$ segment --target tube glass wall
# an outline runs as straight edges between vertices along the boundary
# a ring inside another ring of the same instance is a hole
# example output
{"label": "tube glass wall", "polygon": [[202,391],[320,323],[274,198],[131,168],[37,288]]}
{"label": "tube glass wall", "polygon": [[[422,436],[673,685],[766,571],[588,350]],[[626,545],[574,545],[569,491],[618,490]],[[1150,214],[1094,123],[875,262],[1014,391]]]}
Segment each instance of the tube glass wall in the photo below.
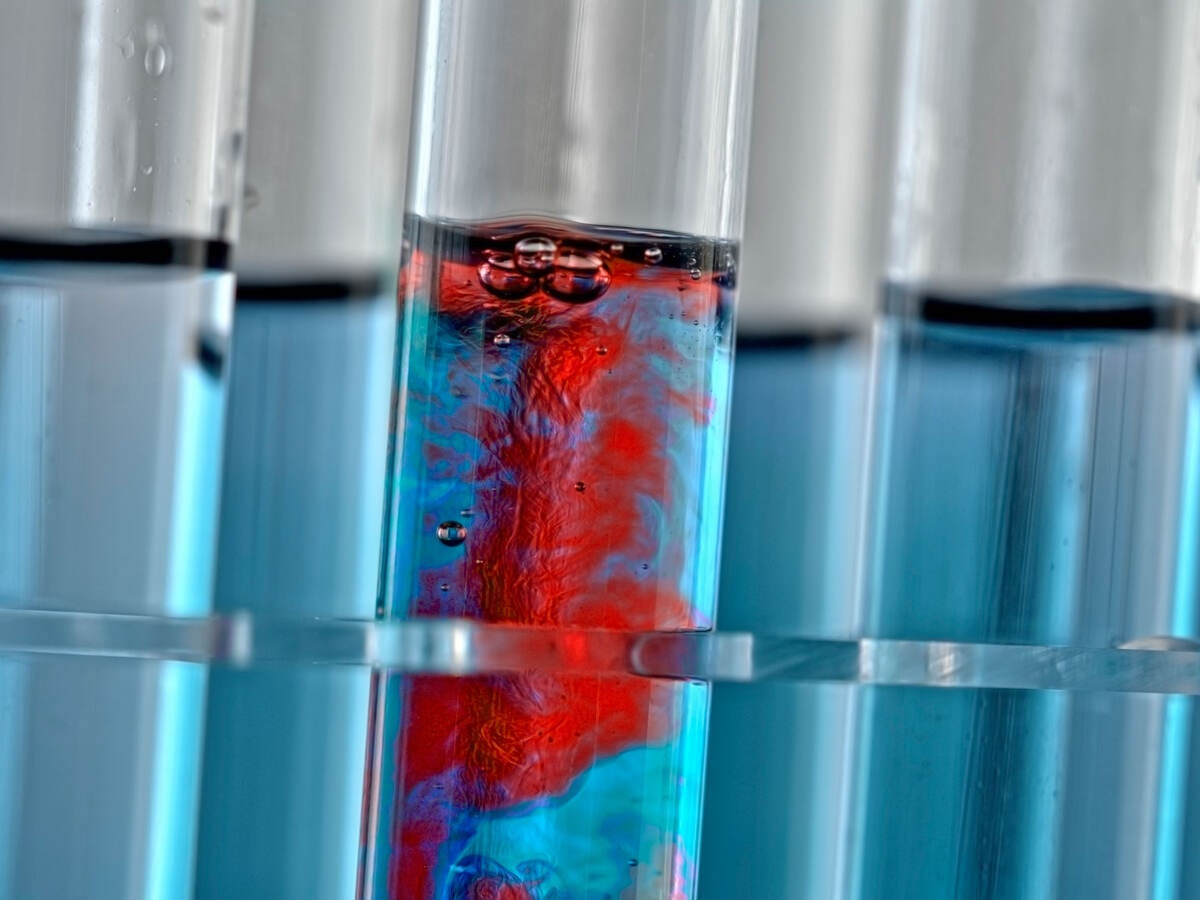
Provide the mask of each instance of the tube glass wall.
{"label": "tube glass wall", "polygon": [[[396,447],[381,616],[457,616],[558,628],[689,629],[710,627],[714,613],[735,283],[756,4],[739,0],[575,0],[497,4],[481,0],[430,0],[423,5],[402,286],[404,312]],[[364,896],[418,898],[520,890],[582,896],[688,897],[694,894],[708,691],[702,684],[519,673],[496,678],[383,678],[377,698]]]}

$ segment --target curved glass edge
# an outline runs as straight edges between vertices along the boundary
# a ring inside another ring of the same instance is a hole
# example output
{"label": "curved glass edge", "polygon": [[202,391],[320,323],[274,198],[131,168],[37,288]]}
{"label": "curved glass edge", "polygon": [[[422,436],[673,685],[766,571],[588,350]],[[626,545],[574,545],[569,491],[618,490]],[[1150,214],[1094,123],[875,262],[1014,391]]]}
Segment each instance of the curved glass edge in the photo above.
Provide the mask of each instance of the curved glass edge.
{"label": "curved glass edge", "polygon": [[0,656],[55,655],[182,661],[245,668],[273,665],[336,665],[366,667],[409,673],[466,675],[537,669],[595,674],[636,674],[650,677],[721,682],[818,682],[887,686],[1125,692],[1200,695],[1200,642],[1164,637],[1141,638],[1116,648],[1098,648],[875,639],[841,640],[775,636],[737,632],[625,633],[595,630],[563,630],[434,619],[400,621],[265,618],[243,612],[199,618],[175,618],[61,611],[0,609]]}

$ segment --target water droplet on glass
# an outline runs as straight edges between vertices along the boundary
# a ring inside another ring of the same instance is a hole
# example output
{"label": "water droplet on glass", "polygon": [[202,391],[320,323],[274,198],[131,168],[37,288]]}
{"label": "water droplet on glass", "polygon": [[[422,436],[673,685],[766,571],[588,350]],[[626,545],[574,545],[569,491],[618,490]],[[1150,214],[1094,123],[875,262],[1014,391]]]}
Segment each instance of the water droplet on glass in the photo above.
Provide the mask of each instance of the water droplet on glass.
{"label": "water droplet on glass", "polygon": [[554,241],[549,238],[541,236],[526,237],[517,242],[514,248],[514,259],[517,268],[524,272],[538,274],[549,270],[553,263],[557,246]]}
{"label": "water droplet on glass", "polygon": [[244,148],[245,140],[244,133],[240,130],[234,130],[228,136],[225,143],[225,149],[230,160],[237,161],[240,157]]}
{"label": "water droplet on glass", "polygon": [[442,592],[448,592],[450,587],[448,583],[443,582],[438,586]]}
{"label": "water droplet on glass", "polygon": [[586,483],[582,481],[577,481],[574,485],[574,489],[576,492],[583,493],[586,489]]}
{"label": "water droplet on glass", "polygon": [[148,176],[152,174],[154,170],[153,164],[148,164],[142,166],[140,170],[142,174]]}
{"label": "water droplet on glass", "polygon": [[598,355],[607,355],[608,351],[606,346],[599,346],[596,350]]}
{"label": "water droplet on glass", "polygon": [[493,344],[500,346],[505,346],[511,343],[511,339],[509,335],[501,333],[502,334],[496,334],[493,338]]}
{"label": "water droplet on glass", "polygon": [[481,283],[490,293],[505,299],[518,299],[531,293],[535,285],[533,278],[517,269],[510,255],[495,252],[478,269],[478,276]]}
{"label": "water droplet on glass", "polygon": [[169,59],[168,49],[163,44],[154,44],[147,49],[144,60],[145,71],[152,77],[159,77],[165,72]]}
{"label": "water droplet on glass", "polygon": [[605,292],[611,283],[611,273],[598,254],[589,252],[564,252],[555,259],[554,267],[543,283],[544,290],[549,294],[565,302],[580,303],[594,300]]}
{"label": "water droplet on glass", "polygon": [[643,571],[648,571],[650,567],[648,563],[642,563],[639,568]]}
{"label": "water droplet on glass", "polygon": [[444,544],[452,547],[461,545],[466,540],[467,534],[467,530],[465,526],[456,521],[448,520],[440,524],[437,529],[437,538]]}
{"label": "water droplet on glass", "polygon": [[474,513],[473,509],[468,507],[460,510],[460,516],[464,518],[469,518],[473,517]]}
{"label": "water droplet on glass", "polygon": [[131,34],[127,34],[118,44],[122,57],[127,60],[133,57],[135,50],[135,44]]}
{"label": "water droplet on glass", "polygon": [[663,253],[661,249],[657,247],[650,247],[645,250],[643,256],[645,262],[652,265],[659,263],[663,257]]}
{"label": "water droplet on glass", "polygon": [[700,269],[694,267],[691,268],[689,273],[692,280],[698,280],[702,277],[702,273]]}
{"label": "water droplet on glass", "polygon": [[615,242],[610,245],[609,250],[611,254],[616,255],[620,255],[624,250],[624,244],[619,242]]}

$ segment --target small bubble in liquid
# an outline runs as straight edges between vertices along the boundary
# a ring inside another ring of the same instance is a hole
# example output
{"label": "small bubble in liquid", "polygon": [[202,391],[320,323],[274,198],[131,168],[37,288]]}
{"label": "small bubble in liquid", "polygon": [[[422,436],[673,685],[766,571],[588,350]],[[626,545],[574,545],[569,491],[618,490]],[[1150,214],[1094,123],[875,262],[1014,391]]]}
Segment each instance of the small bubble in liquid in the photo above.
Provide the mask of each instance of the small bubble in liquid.
{"label": "small bubble in liquid", "polygon": [[582,303],[594,300],[603,294],[611,283],[611,273],[598,254],[589,252],[568,252],[560,254],[555,260],[554,267],[542,285],[547,294],[565,302]]}
{"label": "small bubble in liquid", "polygon": [[694,267],[691,268],[689,273],[692,280],[698,280],[702,277],[702,273],[700,269]]}
{"label": "small bubble in liquid", "polygon": [[648,571],[650,567],[648,563],[642,563],[639,568],[643,571]]}
{"label": "small bubble in liquid", "polygon": [[528,295],[535,287],[535,280],[527,274],[517,269],[509,254],[495,253],[490,256],[488,260],[480,265],[477,271],[480,282],[491,294],[504,299],[517,299]]}
{"label": "small bubble in liquid", "polygon": [[657,247],[650,247],[645,250],[643,256],[645,262],[652,265],[659,263],[663,257],[663,253],[661,249]]}
{"label": "small bubble in liquid", "polygon": [[438,586],[442,592],[448,592],[450,587],[448,583],[443,582]]}
{"label": "small bubble in liquid", "polygon": [[623,243],[617,242],[613,242],[609,247],[610,253],[614,255],[619,255],[624,251],[624,247]]}
{"label": "small bubble in liquid", "polygon": [[586,483],[582,481],[577,481],[574,485],[574,489],[576,492],[583,493],[586,489]]}
{"label": "small bubble in liquid", "polygon": [[517,242],[514,248],[514,259],[517,268],[523,272],[535,274],[540,274],[550,269],[553,264],[557,246],[554,241],[549,238],[541,236],[526,237]]}
{"label": "small bubble in liquid", "polygon": [[144,60],[145,71],[152,77],[158,77],[164,74],[169,62],[169,52],[163,44],[154,44],[147,49]]}
{"label": "small bubble in liquid", "polygon": [[469,518],[473,517],[474,513],[473,509],[468,507],[460,510],[460,516],[464,518]]}
{"label": "small bubble in liquid", "polygon": [[596,351],[599,356],[607,355],[608,351],[607,347],[602,345],[597,347]]}
{"label": "small bubble in liquid", "polygon": [[495,335],[493,338],[493,344],[500,346],[505,346],[511,343],[511,339],[509,335],[501,333]]}
{"label": "small bubble in liquid", "polygon": [[153,165],[149,164],[142,166],[140,170],[142,174],[148,176],[152,174],[154,170]]}
{"label": "small bubble in liquid", "polygon": [[467,531],[466,527],[457,521],[448,520],[441,523],[437,529],[437,537],[444,545],[453,547],[461,545],[466,539],[467,535]]}

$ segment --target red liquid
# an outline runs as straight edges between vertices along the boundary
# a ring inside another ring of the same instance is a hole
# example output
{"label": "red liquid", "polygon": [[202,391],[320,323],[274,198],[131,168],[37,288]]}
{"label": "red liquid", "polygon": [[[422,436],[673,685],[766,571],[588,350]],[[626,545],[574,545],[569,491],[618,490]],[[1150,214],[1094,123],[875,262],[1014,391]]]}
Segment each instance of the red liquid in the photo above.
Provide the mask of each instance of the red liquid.
{"label": "red liquid", "polygon": [[[402,357],[403,431],[398,447],[392,612],[401,615],[465,616],[500,623],[638,630],[704,628],[712,618],[729,370],[732,247],[678,236],[572,230],[557,222],[510,223],[469,231],[416,221],[409,226],[413,250],[403,273],[407,343]],[[392,679],[384,690],[376,864],[387,868],[385,892],[376,873],[376,897],[436,897],[688,896],[695,839],[675,832],[695,816],[678,807],[699,802],[700,756],[682,727],[702,720],[685,688],[635,677],[605,679],[532,673],[500,677]],[[621,798],[599,785],[617,769],[595,767],[634,750],[616,765],[657,773],[664,767],[686,768],[644,795]],[[624,823],[606,838],[613,847],[632,847],[618,861],[599,859],[605,821]],[[585,815],[575,810],[573,795],[599,791]]]}

